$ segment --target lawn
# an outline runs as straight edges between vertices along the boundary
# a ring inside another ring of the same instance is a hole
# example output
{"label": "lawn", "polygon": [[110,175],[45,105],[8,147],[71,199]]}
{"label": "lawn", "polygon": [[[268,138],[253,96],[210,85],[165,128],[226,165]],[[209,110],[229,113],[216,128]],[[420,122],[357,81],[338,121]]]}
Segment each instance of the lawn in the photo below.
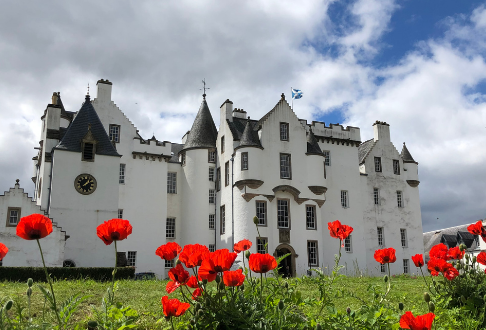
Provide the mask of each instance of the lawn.
{"label": "lawn", "polygon": [[[162,317],[161,296],[166,295],[165,288],[167,281],[150,280],[142,281],[122,280],[119,285],[115,300],[121,302],[126,306],[130,306],[138,312],[140,317],[137,324],[139,329],[163,329],[169,326],[165,321],[156,325],[156,321]],[[110,283],[102,283],[89,280],[79,280],[77,281],[57,281],[53,284],[57,299],[62,302],[68,297],[76,293],[80,293],[91,296],[81,304],[79,309],[73,317],[74,323],[85,324],[93,316],[93,308],[100,308],[101,300]],[[338,309],[343,310],[350,306],[353,310],[362,304],[354,295],[366,301],[370,300],[371,294],[366,289],[371,285],[384,286],[383,278],[363,277],[341,277],[336,280],[334,287],[337,293],[334,301]],[[389,296],[390,301],[397,304],[403,302],[406,310],[414,309],[426,314],[427,308],[423,301],[423,292],[427,291],[421,278],[413,278],[401,276],[392,278],[392,290]],[[26,290],[28,286],[24,283],[0,282],[0,298],[9,297],[15,301],[20,301],[25,307],[27,304]],[[44,300],[43,295],[35,284],[32,296],[32,310],[34,320],[38,321],[42,320],[42,311]],[[319,298],[319,292],[315,286],[304,280],[299,286],[303,298]],[[319,312],[319,308],[313,304],[304,305],[304,310],[308,313],[315,315]],[[179,290],[169,296],[178,297]],[[46,283],[42,284],[47,287]]]}

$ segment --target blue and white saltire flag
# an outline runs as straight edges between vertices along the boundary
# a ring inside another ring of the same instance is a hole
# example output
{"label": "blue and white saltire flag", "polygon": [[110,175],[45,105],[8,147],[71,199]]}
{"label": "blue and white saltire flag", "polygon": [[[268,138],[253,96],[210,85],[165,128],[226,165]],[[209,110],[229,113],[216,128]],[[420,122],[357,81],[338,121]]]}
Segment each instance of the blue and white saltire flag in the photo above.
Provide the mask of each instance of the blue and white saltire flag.
{"label": "blue and white saltire flag", "polygon": [[301,90],[292,88],[292,98],[295,99],[299,99],[303,97],[303,92]]}

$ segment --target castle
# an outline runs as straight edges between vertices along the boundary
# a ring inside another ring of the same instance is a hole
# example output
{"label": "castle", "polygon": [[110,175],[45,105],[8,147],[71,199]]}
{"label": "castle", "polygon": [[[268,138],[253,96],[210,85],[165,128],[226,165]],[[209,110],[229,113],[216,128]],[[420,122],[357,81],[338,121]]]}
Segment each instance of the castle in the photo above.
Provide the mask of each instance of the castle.
{"label": "castle", "polygon": [[[96,227],[104,221],[113,218],[129,219],[133,227],[133,235],[118,244],[118,251],[137,272],[153,272],[164,277],[172,264],[155,256],[155,248],[171,240],[182,245],[196,243],[205,244],[211,250],[226,248],[231,250],[234,243],[245,238],[253,242],[251,253],[268,251],[276,256],[291,253],[282,263],[282,270],[293,277],[304,274],[312,267],[332,268],[340,241],[330,237],[326,223],[337,219],[355,229],[344,243],[341,260],[350,275],[357,268],[371,275],[378,275],[386,271],[372,257],[377,248],[395,247],[398,260],[390,266],[393,274],[412,273],[411,255],[423,252],[418,170],[418,166],[405,145],[400,154],[390,140],[389,124],[377,121],[373,124],[374,138],[361,143],[360,128],[315,122],[310,123],[297,117],[282,94],[275,107],[258,120],[249,119],[246,111],[234,107],[229,99],[220,106],[220,123],[217,129],[204,95],[192,128],[183,136],[181,144],[142,137],[137,129],[111,99],[112,82],[102,79],[97,82],[97,97],[92,100],[88,94],[78,112],[70,112],[65,109],[59,93],[54,93],[41,118],[42,130],[37,156],[33,157],[35,193],[32,201],[18,183],[0,198],[0,215],[6,219],[5,226],[0,226],[0,241],[10,247],[10,253],[3,261],[4,266],[40,265],[35,245],[15,237],[15,226],[21,217],[33,213],[44,213],[54,221],[54,233],[41,241],[46,247],[46,262],[53,266],[114,266],[114,248],[105,246],[96,235]],[[257,227],[253,221],[255,215],[258,219]]]}

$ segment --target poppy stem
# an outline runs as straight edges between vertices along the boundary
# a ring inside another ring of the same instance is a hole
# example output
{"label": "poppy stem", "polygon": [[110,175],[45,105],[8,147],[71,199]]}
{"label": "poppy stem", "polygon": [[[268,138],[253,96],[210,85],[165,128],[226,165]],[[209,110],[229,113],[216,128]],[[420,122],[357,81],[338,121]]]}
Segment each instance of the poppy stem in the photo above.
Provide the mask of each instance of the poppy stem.
{"label": "poppy stem", "polygon": [[55,311],[56,316],[59,324],[59,328],[62,329],[63,329],[62,323],[61,321],[57,307],[56,300],[55,296],[52,282],[47,270],[45,263],[45,262],[42,249],[40,244],[39,239],[36,239],[40,252],[46,277],[51,289],[53,299],[53,303]]}
{"label": "poppy stem", "polygon": [[114,300],[115,292],[115,275],[117,271],[117,263],[118,259],[117,248],[117,242],[118,241],[114,240],[115,246],[115,266],[112,275],[112,286],[111,301],[110,303],[113,304]]}
{"label": "poppy stem", "polygon": [[173,320],[171,316],[170,319],[171,325],[173,330],[175,330],[173,323]]}
{"label": "poppy stem", "polygon": [[429,290],[430,293],[431,291],[430,284],[428,283],[427,282],[421,267],[419,267],[420,270],[425,283]]}
{"label": "poppy stem", "polygon": [[261,277],[261,287],[260,298],[262,304],[263,287],[263,273],[260,273]]}

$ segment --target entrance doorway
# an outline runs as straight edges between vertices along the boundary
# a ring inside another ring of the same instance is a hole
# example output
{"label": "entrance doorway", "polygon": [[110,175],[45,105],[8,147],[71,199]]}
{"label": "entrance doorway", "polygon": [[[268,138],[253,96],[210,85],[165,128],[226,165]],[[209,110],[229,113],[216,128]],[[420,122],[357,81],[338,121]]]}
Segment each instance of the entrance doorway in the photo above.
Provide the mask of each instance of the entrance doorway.
{"label": "entrance doorway", "polygon": [[285,277],[295,277],[295,252],[293,248],[289,245],[285,244],[281,244],[276,248],[275,252],[276,258],[278,258],[287,254],[290,254],[280,262],[279,269],[279,274]]}

